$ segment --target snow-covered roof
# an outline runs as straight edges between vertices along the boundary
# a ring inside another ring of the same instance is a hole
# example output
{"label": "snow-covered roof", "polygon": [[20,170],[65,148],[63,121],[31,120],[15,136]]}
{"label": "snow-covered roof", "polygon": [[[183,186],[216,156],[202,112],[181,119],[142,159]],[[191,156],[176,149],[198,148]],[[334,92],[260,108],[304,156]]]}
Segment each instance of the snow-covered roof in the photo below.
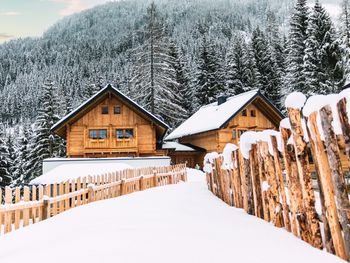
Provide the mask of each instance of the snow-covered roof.
{"label": "snow-covered roof", "polygon": [[186,152],[192,152],[196,151],[195,149],[189,146],[176,142],[166,141],[168,142],[164,142],[162,146],[162,150],[163,149],[171,150],[170,149],[177,151]]}
{"label": "snow-covered roof", "polygon": [[170,127],[167,124],[157,117],[150,112],[145,109],[120,91],[114,87],[110,84],[108,84],[94,95],[75,109],[65,116],[52,126],[51,130],[53,131],[60,127],[60,126],[74,116],[83,109],[87,106],[107,90],[110,89],[114,92],[120,97],[128,102],[133,106],[155,121],[155,122],[167,129]]}
{"label": "snow-covered roof", "polygon": [[91,164],[93,163],[85,164],[78,163],[76,164],[64,164],[54,168],[46,173],[34,179],[29,183],[35,185],[40,184],[47,185],[45,184],[59,183],[69,181],[76,179],[80,177],[81,178],[89,176],[100,175],[108,173],[133,168],[130,165],[122,163],[97,163]]}
{"label": "snow-covered roof", "polygon": [[199,133],[218,129],[239,112],[259,94],[260,94],[258,89],[254,90],[237,95],[227,98],[227,101],[220,105],[216,102],[210,104],[202,107],[188,119],[167,136],[164,140],[172,140],[186,136],[197,134]]}

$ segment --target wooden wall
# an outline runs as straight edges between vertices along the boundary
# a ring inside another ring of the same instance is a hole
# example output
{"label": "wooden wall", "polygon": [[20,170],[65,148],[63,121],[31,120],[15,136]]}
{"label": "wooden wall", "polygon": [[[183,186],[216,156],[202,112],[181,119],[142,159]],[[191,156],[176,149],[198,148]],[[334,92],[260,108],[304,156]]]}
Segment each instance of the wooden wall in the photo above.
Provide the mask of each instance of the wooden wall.
{"label": "wooden wall", "polygon": [[[135,111],[113,95],[107,96],[89,111],[69,126],[67,126],[67,155],[70,157],[90,157],[88,156],[104,157],[134,155],[136,156],[156,153],[156,128],[152,123],[141,116]],[[108,137],[104,142],[98,142],[101,146],[94,146],[95,142],[91,142],[89,138],[89,129],[107,129]],[[129,128],[134,129],[134,141],[116,142],[115,129],[126,129]],[[101,114],[101,106],[108,106],[109,109],[108,114]],[[114,106],[121,106],[121,114],[114,114]]]}

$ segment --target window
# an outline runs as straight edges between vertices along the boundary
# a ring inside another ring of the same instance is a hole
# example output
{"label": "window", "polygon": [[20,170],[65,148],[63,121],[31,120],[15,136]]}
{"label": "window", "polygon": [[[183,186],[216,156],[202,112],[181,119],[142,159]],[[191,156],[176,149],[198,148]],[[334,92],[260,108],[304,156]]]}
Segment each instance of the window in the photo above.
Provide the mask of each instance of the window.
{"label": "window", "polygon": [[242,112],[242,116],[247,116],[247,110],[245,108]]}
{"label": "window", "polygon": [[101,109],[101,113],[104,114],[108,114],[108,106],[102,106]]}
{"label": "window", "polygon": [[251,118],[252,117],[256,117],[256,111],[255,110],[251,110],[250,113]]}
{"label": "window", "polygon": [[89,138],[92,139],[106,139],[107,137],[107,130],[105,129],[101,129],[99,130],[90,130],[89,133]]}
{"label": "window", "polygon": [[117,129],[116,132],[116,137],[117,139],[121,139],[124,138],[124,130],[120,129]]}
{"label": "window", "polygon": [[116,132],[116,138],[119,139],[128,139],[133,138],[134,135],[133,130],[134,129],[117,129]]}
{"label": "window", "polygon": [[125,132],[125,138],[132,138],[133,136],[133,129],[126,129]]}
{"label": "window", "polygon": [[114,106],[114,114],[121,114],[121,107],[119,106]]}
{"label": "window", "polygon": [[89,133],[89,138],[92,139],[97,139],[97,130],[90,130]]}
{"label": "window", "polygon": [[106,139],[107,137],[107,130],[106,129],[102,129],[100,130],[99,131],[99,139]]}

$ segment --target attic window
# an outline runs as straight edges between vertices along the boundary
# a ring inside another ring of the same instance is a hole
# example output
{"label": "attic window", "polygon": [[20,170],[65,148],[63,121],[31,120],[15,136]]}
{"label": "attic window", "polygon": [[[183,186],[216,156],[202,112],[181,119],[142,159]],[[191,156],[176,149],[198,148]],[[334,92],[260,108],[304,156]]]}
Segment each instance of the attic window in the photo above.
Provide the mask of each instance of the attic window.
{"label": "attic window", "polygon": [[108,106],[102,106],[101,109],[101,114],[108,114]]}
{"label": "attic window", "polygon": [[247,116],[247,110],[245,108],[242,112],[242,116]]}
{"label": "attic window", "polygon": [[121,107],[119,106],[114,106],[114,114],[121,114]]}
{"label": "attic window", "polygon": [[252,117],[256,117],[256,111],[255,110],[251,110],[250,113],[251,118]]}

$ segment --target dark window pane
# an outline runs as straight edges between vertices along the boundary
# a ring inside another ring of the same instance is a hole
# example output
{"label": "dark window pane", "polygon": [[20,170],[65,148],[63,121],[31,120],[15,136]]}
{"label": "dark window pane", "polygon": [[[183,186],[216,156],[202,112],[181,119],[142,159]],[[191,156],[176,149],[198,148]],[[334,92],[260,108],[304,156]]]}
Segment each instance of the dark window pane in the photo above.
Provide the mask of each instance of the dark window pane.
{"label": "dark window pane", "polygon": [[116,132],[116,137],[117,139],[121,139],[124,138],[124,130],[120,129],[117,129]]}
{"label": "dark window pane", "polygon": [[255,110],[251,110],[251,117],[256,117],[256,111]]}
{"label": "dark window pane", "polygon": [[97,139],[97,130],[90,130],[89,133],[89,138],[92,139]]}
{"label": "dark window pane", "polygon": [[102,106],[101,111],[102,114],[108,114],[108,106]]}
{"label": "dark window pane", "polygon": [[106,129],[102,129],[100,130],[99,131],[99,139],[106,139],[107,137],[107,130]]}
{"label": "dark window pane", "polygon": [[133,129],[126,129],[125,132],[125,138],[132,138],[133,136]]}
{"label": "dark window pane", "polygon": [[242,112],[242,116],[247,116],[247,110],[245,108]]}
{"label": "dark window pane", "polygon": [[121,107],[119,106],[115,106],[114,109],[114,114],[120,114],[121,112]]}

